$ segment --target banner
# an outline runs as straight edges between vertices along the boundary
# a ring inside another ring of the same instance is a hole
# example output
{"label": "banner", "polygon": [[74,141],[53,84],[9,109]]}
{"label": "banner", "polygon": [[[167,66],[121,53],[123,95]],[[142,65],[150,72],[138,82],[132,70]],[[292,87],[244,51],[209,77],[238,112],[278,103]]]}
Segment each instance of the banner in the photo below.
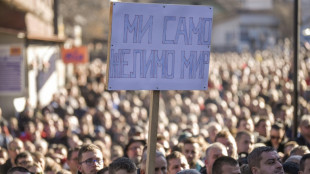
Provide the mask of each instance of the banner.
{"label": "banner", "polygon": [[62,48],[61,53],[63,62],[67,64],[68,63],[75,63],[73,64],[82,63],[87,63],[89,59],[89,57],[88,50],[86,46],[82,46],[80,47],[76,47],[68,49]]}

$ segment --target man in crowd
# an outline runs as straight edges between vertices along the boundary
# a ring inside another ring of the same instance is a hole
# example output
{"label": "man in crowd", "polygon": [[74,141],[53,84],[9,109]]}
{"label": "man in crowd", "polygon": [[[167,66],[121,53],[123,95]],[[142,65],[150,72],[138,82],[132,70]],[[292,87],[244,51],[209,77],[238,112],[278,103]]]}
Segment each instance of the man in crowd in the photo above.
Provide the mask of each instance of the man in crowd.
{"label": "man in crowd", "polygon": [[27,151],[23,152],[22,152],[17,155],[14,162],[15,162],[16,166],[23,167],[28,169],[28,167],[32,165],[34,161],[32,155]]}
{"label": "man in crowd", "polygon": [[228,156],[229,156],[235,159],[237,159],[238,158],[236,142],[234,138],[231,133],[227,130],[223,130],[219,132],[216,136],[215,141],[218,142],[222,143],[226,148],[227,146],[227,150]]}
{"label": "man in crowd", "polygon": [[249,154],[253,149],[254,147],[254,135],[251,133],[247,131],[242,131],[238,132],[235,139],[236,139],[237,148],[237,152],[238,154],[243,153]]}
{"label": "man in crowd", "polygon": [[124,150],[124,157],[128,157],[131,161],[132,160],[139,168],[141,160],[143,153],[143,149],[146,143],[145,140],[139,139],[141,138],[134,137],[130,139]]}
{"label": "man in crowd", "polygon": [[78,157],[79,165],[78,170],[83,174],[95,174],[104,167],[103,162],[103,155],[99,147],[93,144],[89,144],[82,146],[80,150],[79,149]]}
{"label": "man in crowd", "polygon": [[267,146],[263,146],[255,149],[250,153],[248,157],[248,161],[249,167],[252,173],[253,174],[273,174],[275,173],[280,174],[284,174],[284,172],[280,157],[277,152],[277,151],[272,148],[272,147]]}
{"label": "man in crowd", "polygon": [[78,158],[78,152],[79,154],[80,147],[75,147],[77,148],[69,149],[69,151],[67,156],[67,160],[66,163],[67,163],[72,174],[76,174],[78,171],[78,165],[79,167]]}
{"label": "man in crowd", "polygon": [[191,137],[189,138],[188,138],[183,141],[183,145],[182,152],[184,154],[191,169],[195,169],[199,171],[204,165],[202,161],[200,161],[200,146],[196,138]]}
{"label": "man in crowd", "polygon": [[174,151],[166,157],[168,168],[168,174],[175,174],[180,171],[185,169],[189,169],[189,164],[188,166],[187,160],[183,154],[177,151]]}
{"label": "man in crowd", "polygon": [[263,143],[267,141],[270,137],[271,123],[269,119],[261,117],[255,125],[255,132],[259,133],[258,134],[256,138],[256,142],[259,143]]}
{"label": "man in crowd", "polygon": [[0,166],[0,174],[6,174],[7,172],[10,168],[15,166],[15,162],[14,161],[17,155],[18,154],[24,151],[24,145],[22,141],[18,138],[14,138],[8,145],[8,149],[9,159],[4,164]]}
{"label": "man in crowd", "polygon": [[228,156],[228,154],[226,148],[223,144],[217,142],[212,144],[207,148],[206,152],[205,167],[201,172],[203,174],[212,174],[212,167],[214,163],[214,161],[218,158],[222,156]]}
{"label": "man in crowd", "polygon": [[272,125],[270,133],[270,140],[264,143],[268,146],[272,147],[278,152],[284,153],[284,146],[286,142],[285,137],[285,131],[284,124],[281,122],[277,122]]}
{"label": "man in crowd", "polygon": [[296,140],[296,142],[300,145],[306,145],[310,150],[310,115],[303,115],[300,122],[299,126],[300,130],[300,134]]}
{"label": "man in crowd", "polygon": [[[167,161],[165,157],[161,152],[157,151],[156,150],[155,159],[155,174],[167,174]],[[147,157],[147,153],[146,151],[143,155],[141,163],[140,174],[146,174],[146,167]]]}
{"label": "man in crowd", "polygon": [[238,162],[238,161],[231,157],[227,156],[222,156],[215,160],[215,161],[212,168],[212,174],[241,174],[240,168]]}
{"label": "man in crowd", "polygon": [[137,170],[135,163],[128,158],[124,157],[122,157],[113,161],[109,166],[109,174],[136,174]]}
{"label": "man in crowd", "polygon": [[306,154],[301,158],[300,162],[300,164],[299,173],[297,174],[309,174],[310,172],[310,154]]}

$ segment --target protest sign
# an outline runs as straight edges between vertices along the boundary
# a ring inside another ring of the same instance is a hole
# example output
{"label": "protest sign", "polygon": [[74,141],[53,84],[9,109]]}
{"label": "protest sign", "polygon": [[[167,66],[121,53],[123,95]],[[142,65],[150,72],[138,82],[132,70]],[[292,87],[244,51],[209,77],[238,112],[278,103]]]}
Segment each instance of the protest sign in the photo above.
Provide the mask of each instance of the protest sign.
{"label": "protest sign", "polygon": [[208,82],[211,36],[213,15],[213,8],[208,6],[179,5],[157,4],[121,3],[113,2],[111,10],[110,29],[108,55],[108,63],[107,78],[109,90],[207,90]]}

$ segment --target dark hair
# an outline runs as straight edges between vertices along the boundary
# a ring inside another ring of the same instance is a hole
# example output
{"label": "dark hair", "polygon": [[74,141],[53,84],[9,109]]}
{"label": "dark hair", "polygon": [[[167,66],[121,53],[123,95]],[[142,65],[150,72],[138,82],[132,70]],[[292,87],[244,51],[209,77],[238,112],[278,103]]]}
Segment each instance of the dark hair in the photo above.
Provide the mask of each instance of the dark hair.
{"label": "dark hair", "polygon": [[283,165],[284,172],[290,174],[298,174],[299,168],[299,164],[291,161],[287,161],[289,162],[284,162]]}
{"label": "dark hair", "polygon": [[24,151],[24,152],[19,153],[16,157],[14,161],[15,165],[19,165],[17,164],[19,159],[23,158],[32,157],[32,156],[28,151]]}
{"label": "dark hair", "polygon": [[270,120],[268,118],[264,117],[260,117],[256,124],[255,123],[255,127],[257,127],[263,122],[269,121],[270,123]]}
{"label": "dark hair", "polygon": [[109,174],[115,174],[118,170],[122,170],[123,169],[127,171],[128,173],[132,173],[136,171],[137,169],[137,168],[134,162],[132,161],[128,158],[124,157],[120,157],[113,161],[112,162],[109,166],[108,169],[109,167],[108,171],[109,169]]}
{"label": "dark hair", "polygon": [[280,121],[278,121],[274,123],[271,127],[271,129],[280,130],[285,130],[284,123]]}
{"label": "dark hair", "polygon": [[171,152],[167,157],[166,155],[167,165],[169,168],[169,160],[174,159],[180,159],[183,155],[185,157],[182,153],[177,151],[175,151]]}
{"label": "dark hair", "polygon": [[299,171],[304,171],[305,167],[305,161],[310,158],[310,153],[303,155],[300,161],[300,167]]}
{"label": "dark hair", "polygon": [[240,168],[241,174],[252,174],[251,170],[250,169],[248,164],[243,164]]}
{"label": "dark hair", "polygon": [[248,164],[247,157],[248,157],[248,153],[244,152],[242,152],[238,154],[238,161],[240,166],[242,166],[244,164]]}
{"label": "dark hair", "polygon": [[13,174],[15,172],[24,172],[30,174],[30,171],[27,169],[23,167],[18,167],[20,166],[16,167],[13,167],[8,170],[7,174]]}
{"label": "dark hair", "polygon": [[124,156],[127,157],[129,156],[127,156],[127,152],[128,150],[130,145],[136,142],[140,142],[144,147],[146,145],[146,141],[143,139],[138,138],[140,137],[132,137],[129,141],[127,145],[125,146],[124,151]]}
{"label": "dark hair", "polygon": [[199,145],[197,138],[193,137],[189,137],[183,140],[183,142],[184,146],[186,144],[191,144],[198,143]]}
{"label": "dark hair", "polygon": [[222,172],[222,166],[226,164],[232,166],[239,166],[239,165],[238,161],[231,157],[227,156],[224,156],[217,158],[214,163],[212,169],[212,173],[215,174],[221,174]]}
{"label": "dark hair", "polygon": [[108,167],[104,167],[104,168],[98,171],[97,174],[103,174],[110,169]]}
{"label": "dark hair", "polygon": [[268,152],[275,151],[272,147],[268,146],[264,146],[256,148],[248,155],[248,164],[251,171],[252,166],[253,167],[260,167],[260,162],[262,158],[261,156],[263,152]]}

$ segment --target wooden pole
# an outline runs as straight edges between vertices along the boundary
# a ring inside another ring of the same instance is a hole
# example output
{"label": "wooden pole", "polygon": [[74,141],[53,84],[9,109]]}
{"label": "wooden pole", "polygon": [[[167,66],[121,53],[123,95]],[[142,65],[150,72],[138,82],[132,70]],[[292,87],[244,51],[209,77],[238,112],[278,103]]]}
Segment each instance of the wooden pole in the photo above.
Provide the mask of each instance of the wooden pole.
{"label": "wooden pole", "polygon": [[159,102],[159,98],[160,92],[159,90],[155,90],[151,92],[151,100],[150,107],[149,124],[148,134],[147,147],[147,159],[146,170],[146,174],[154,174],[155,172],[155,161],[157,137],[158,120]]}

